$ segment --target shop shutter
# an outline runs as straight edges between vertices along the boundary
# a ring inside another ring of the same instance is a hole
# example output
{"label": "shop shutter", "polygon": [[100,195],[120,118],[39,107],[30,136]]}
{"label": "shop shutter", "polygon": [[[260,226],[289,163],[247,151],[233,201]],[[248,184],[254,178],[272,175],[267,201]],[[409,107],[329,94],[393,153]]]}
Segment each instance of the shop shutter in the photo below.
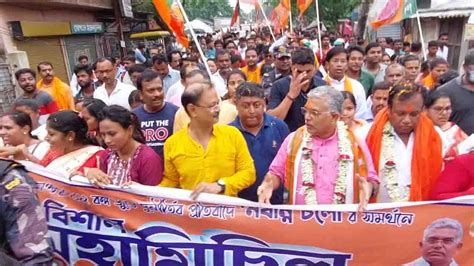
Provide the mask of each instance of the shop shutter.
{"label": "shop shutter", "polygon": [[[42,37],[40,38],[27,38],[21,41],[16,41],[16,45],[19,51],[26,51],[30,67],[36,71],[38,63],[42,61],[48,61],[53,64],[55,75],[61,79],[65,83],[69,84],[69,78],[67,72],[61,47],[60,37]],[[38,80],[40,77],[38,74]]]}
{"label": "shop shutter", "polygon": [[377,37],[390,37],[394,40],[399,39],[401,39],[401,27],[400,23],[393,23],[395,24],[391,24],[380,27],[377,31]]}
{"label": "shop shutter", "polygon": [[74,70],[74,66],[78,63],[77,60],[79,56],[84,55],[88,56],[90,63],[94,62],[97,58],[97,54],[96,43],[94,35],[73,35],[64,37],[64,41],[68,60],[68,65],[72,76]]}

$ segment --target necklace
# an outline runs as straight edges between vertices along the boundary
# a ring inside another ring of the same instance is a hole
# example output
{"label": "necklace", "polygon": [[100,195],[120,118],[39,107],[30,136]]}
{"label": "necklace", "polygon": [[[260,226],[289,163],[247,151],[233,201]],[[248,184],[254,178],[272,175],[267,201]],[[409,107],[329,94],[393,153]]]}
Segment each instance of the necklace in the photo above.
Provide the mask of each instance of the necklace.
{"label": "necklace", "polygon": [[[333,204],[344,204],[346,200],[347,177],[350,171],[350,165],[354,159],[350,137],[347,131],[347,127],[343,121],[337,121],[338,147],[339,154],[338,165],[338,173],[335,186],[333,200]],[[308,205],[312,205],[317,204],[317,193],[315,187],[313,171],[314,169],[314,164],[311,157],[312,151],[312,137],[305,128],[303,135],[302,162],[301,160],[302,174],[302,184],[305,203]]]}

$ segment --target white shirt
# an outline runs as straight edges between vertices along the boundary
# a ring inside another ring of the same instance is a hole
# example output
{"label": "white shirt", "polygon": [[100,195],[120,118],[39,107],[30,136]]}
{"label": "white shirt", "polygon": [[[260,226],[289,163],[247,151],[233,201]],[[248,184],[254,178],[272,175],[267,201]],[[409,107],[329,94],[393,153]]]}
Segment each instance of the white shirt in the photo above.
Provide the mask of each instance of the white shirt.
{"label": "white shirt", "polygon": [[438,57],[440,57],[446,60],[448,60],[448,58],[449,48],[447,46],[443,46],[439,48],[436,55]]}
{"label": "white shirt", "polygon": [[48,134],[46,128],[46,124],[42,124],[31,132],[32,135],[37,137],[39,140],[43,141],[47,135]]}
{"label": "white shirt", "polygon": [[[428,262],[422,257],[421,257],[416,260],[408,263],[407,264],[403,264],[403,266],[428,266],[432,265],[432,264]],[[457,262],[456,262],[453,258],[448,266],[458,266]]]}
{"label": "white shirt", "polygon": [[[350,83],[351,81],[352,88],[352,92],[355,98],[356,102],[356,113],[355,117],[358,119],[362,119],[365,120],[369,115],[366,113],[370,111],[368,111],[365,91],[363,86],[359,81],[349,78]],[[330,77],[329,78],[331,79],[332,87],[333,87],[340,91],[344,91],[345,89],[344,85],[346,77],[344,77],[341,81],[335,80]]]}
{"label": "white shirt", "polygon": [[171,86],[168,90],[166,94],[165,99],[168,100],[172,98],[177,95],[182,95],[182,92],[183,94],[185,88],[181,80],[178,82],[177,82]]}
{"label": "white shirt", "polygon": [[72,92],[72,96],[75,97],[79,91],[80,89],[79,85],[77,81],[77,77],[75,73],[74,73],[71,78],[70,85],[69,83],[70,87],[70,88]]}
{"label": "white shirt", "polygon": [[45,125],[47,122],[48,117],[49,119],[50,114],[43,114],[45,115],[40,115],[38,119],[39,126],[40,125]]}
{"label": "white shirt", "polygon": [[393,50],[390,48],[385,48],[384,50],[386,54],[388,54],[390,57],[395,53],[394,50]]}
{"label": "white shirt", "polygon": [[242,59],[245,59],[245,55],[247,48],[248,47],[241,48],[239,47],[238,49]]}
{"label": "white shirt", "polygon": [[[397,179],[399,186],[403,187],[407,187],[411,185],[411,165],[413,152],[414,140],[414,131],[410,134],[408,143],[406,146],[405,144],[394,130],[393,131],[395,137],[393,150],[394,157],[394,161],[397,172]],[[378,202],[384,203],[387,202],[391,202],[388,192],[386,188],[386,181],[382,174],[381,178],[381,182],[379,194],[379,198]],[[379,172],[384,166],[384,160],[383,156],[380,156],[381,159],[379,163]]]}
{"label": "white shirt", "polygon": [[226,82],[219,73],[219,71],[218,71],[211,76],[211,81],[215,87],[215,88],[219,95],[221,97],[225,96],[227,92],[227,89]]}
{"label": "white shirt", "polygon": [[134,86],[123,83],[118,80],[116,86],[109,96],[105,88],[105,84],[99,87],[94,91],[93,98],[102,100],[106,105],[119,105],[129,110],[131,110],[128,100],[130,93],[136,89]]}

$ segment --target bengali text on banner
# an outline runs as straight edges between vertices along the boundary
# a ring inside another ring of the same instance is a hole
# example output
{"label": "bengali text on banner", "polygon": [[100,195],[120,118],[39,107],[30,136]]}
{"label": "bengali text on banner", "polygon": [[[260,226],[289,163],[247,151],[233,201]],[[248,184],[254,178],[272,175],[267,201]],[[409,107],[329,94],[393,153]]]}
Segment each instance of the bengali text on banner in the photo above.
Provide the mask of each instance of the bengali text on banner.
{"label": "bengali text on banner", "polygon": [[28,170],[37,184],[39,197],[44,208],[54,246],[59,255],[72,265],[286,265],[403,265],[421,258],[423,252],[419,245],[426,227],[436,220],[443,218],[449,218],[459,221],[463,228],[462,247],[455,250],[453,260],[460,265],[474,265],[474,196],[439,202],[392,204],[373,204],[367,212],[356,213],[357,205],[333,206],[280,206],[262,205],[219,195],[200,195],[200,201],[189,200],[190,191],[134,185],[130,188],[101,189],[90,186],[79,177],[74,177],[72,181],[57,176],[53,173],[33,165],[27,165]]}

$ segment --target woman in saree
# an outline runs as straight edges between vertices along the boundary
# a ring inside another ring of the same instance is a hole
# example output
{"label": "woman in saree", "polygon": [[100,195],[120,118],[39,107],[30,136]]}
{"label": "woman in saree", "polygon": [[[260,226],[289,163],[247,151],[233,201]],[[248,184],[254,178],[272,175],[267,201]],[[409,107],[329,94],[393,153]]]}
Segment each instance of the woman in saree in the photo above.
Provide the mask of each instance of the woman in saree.
{"label": "woman in saree", "polygon": [[50,151],[39,163],[47,168],[60,173],[65,177],[69,177],[75,174],[84,174],[84,170],[91,168],[97,167],[101,155],[104,151],[101,147],[93,145],[87,135],[88,129],[86,121],[75,112],[69,110],[65,110],[52,114],[48,119],[46,128],[48,132],[46,139],[50,145]]}

